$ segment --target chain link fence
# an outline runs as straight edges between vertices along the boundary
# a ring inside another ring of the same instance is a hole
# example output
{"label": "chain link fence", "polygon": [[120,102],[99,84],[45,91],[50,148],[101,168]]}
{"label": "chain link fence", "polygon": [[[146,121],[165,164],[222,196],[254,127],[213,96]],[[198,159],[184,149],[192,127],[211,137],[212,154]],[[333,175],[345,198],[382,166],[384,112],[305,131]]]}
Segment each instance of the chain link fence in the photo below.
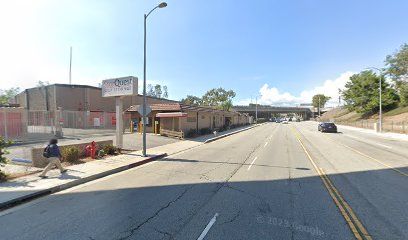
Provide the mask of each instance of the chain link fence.
{"label": "chain link fence", "polygon": [[[48,139],[56,135],[57,131],[61,131],[65,137],[82,138],[82,137],[103,136],[113,135],[116,128],[116,115],[114,112],[68,111],[60,110],[56,111],[29,111],[18,108],[0,108],[0,135],[6,139],[18,142],[28,142]],[[124,113],[124,131],[130,127],[131,114]]]}

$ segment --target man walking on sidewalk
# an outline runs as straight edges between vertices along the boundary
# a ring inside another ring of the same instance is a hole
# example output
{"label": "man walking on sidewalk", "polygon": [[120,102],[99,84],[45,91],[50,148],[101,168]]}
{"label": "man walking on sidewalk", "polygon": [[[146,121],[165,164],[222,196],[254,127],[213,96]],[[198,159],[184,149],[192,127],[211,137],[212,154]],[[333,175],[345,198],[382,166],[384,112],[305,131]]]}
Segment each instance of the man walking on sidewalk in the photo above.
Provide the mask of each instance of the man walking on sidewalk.
{"label": "man walking on sidewalk", "polygon": [[44,151],[44,156],[48,158],[49,162],[47,166],[45,168],[40,175],[41,178],[47,178],[46,173],[55,165],[60,171],[62,173],[66,172],[67,170],[63,168],[61,164],[62,156],[59,149],[58,144],[57,146],[58,140],[56,139],[50,139],[49,144]]}

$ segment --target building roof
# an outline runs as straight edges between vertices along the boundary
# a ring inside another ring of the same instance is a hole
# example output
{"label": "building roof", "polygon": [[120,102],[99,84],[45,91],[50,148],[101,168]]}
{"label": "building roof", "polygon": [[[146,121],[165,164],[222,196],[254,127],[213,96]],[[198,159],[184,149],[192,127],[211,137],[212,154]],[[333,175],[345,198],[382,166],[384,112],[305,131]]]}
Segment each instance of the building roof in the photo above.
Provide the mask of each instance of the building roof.
{"label": "building roof", "polygon": [[[153,111],[181,111],[181,104],[179,103],[169,103],[167,104],[160,103],[156,104],[149,104],[149,106],[152,110]],[[126,111],[132,112],[136,112],[139,108],[142,105],[131,105]]]}
{"label": "building roof", "polygon": [[[221,110],[208,106],[203,106],[189,105],[177,102],[173,103],[165,103],[149,104],[149,106],[152,110],[153,111],[170,111],[168,112],[175,111],[182,111],[180,112],[189,111],[210,112],[232,112],[230,111],[225,111]],[[126,111],[131,112],[137,112],[137,109],[139,109],[140,105],[133,105],[126,110]]]}

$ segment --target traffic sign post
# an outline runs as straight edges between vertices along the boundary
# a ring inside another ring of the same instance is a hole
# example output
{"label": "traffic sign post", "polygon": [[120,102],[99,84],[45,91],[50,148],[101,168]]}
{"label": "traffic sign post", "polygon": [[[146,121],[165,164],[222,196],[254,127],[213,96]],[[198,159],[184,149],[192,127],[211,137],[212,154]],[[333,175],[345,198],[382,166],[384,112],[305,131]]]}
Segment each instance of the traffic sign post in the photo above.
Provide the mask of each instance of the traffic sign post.
{"label": "traffic sign post", "polygon": [[123,147],[123,101],[122,96],[128,96],[137,95],[137,91],[138,89],[137,84],[138,78],[130,76],[126,77],[104,80],[102,83],[102,97],[115,97],[115,108],[116,114],[115,121],[112,119],[112,126],[114,121],[116,125],[116,147],[121,148]]}
{"label": "traffic sign post", "polygon": [[118,148],[122,148],[123,146],[123,105],[123,101],[121,97],[115,97],[116,107],[115,105],[116,111],[116,145]]}

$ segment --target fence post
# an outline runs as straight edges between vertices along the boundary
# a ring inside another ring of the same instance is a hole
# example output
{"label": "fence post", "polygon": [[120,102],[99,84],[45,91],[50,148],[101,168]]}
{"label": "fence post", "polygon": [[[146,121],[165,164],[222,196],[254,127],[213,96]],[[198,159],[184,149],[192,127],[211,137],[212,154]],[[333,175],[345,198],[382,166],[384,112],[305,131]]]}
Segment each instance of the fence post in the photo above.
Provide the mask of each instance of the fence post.
{"label": "fence post", "polygon": [[[62,109],[63,108],[59,107],[56,112],[55,116],[54,117],[55,133],[56,137],[63,137],[63,132],[62,125],[60,121],[62,121],[63,116],[62,115]],[[65,122],[65,119],[64,120]]]}
{"label": "fence post", "polygon": [[6,141],[8,141],[8,127],[7,129],[8,125],[7,117],[8,119],[6,108],[3,108],[4,116],[4,128],[5,136],[4,136]]}

